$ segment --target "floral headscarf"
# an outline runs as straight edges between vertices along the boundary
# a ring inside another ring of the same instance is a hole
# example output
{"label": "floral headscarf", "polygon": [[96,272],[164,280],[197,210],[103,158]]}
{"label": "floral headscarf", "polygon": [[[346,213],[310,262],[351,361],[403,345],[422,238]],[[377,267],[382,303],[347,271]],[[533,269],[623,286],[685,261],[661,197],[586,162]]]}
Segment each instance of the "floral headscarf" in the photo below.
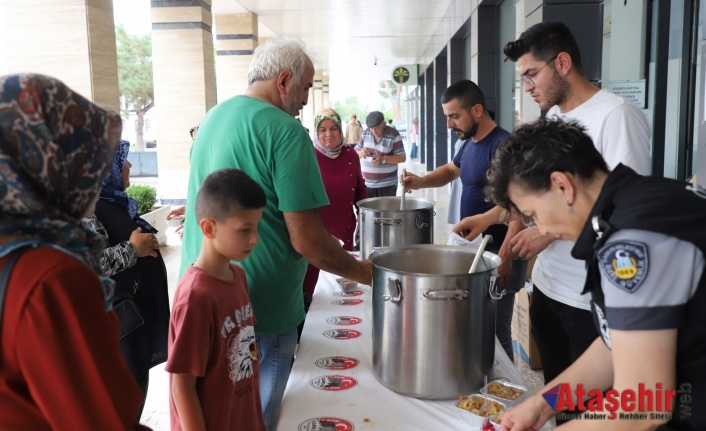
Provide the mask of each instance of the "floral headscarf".
{"label": "floral headscarf", "polygon": [[341,133],[341,141],[335,148],[331,149],[322,146],[318,138],[318,128],[322,121],[328,119],[333,121],[341,128],[342,122],[340,116],[334,109],[326,108],[318,113],[315,118],[315,136],[313,142],[316,149],[323,154],[331,158],[337,158],[342,151],[344,142],[343,133]]}
{"label": "floral headscarf", "polygon": [[[25,244],[40,243],[54,246],[80,259],[100,274],[99,256],[103,243],[97,234],[82,224],[81,218],[95,201],[101,183],[110,173],[112,160],[122,130],[120,115],[97,106],[73,91],[56,79],[36,74],[20,74],[0,77],[0,207],[3,215],[0,224],[0,257]],[[103,287],[108,308],[112,285],[106,280]]]}
{"label": "floral headscarf", "polygon": [[101,184],[100,199],[106,202],[124,209],[129,215],[139,226],[143,227],[145,232],[152,233],[159,232],[147,222],[137,215],[138,203],[134,198],[128,196],[126,192],[122,174],[128,155],[130,143],[125,140],[120,140],[113,162],[113,169],[109,177]]}

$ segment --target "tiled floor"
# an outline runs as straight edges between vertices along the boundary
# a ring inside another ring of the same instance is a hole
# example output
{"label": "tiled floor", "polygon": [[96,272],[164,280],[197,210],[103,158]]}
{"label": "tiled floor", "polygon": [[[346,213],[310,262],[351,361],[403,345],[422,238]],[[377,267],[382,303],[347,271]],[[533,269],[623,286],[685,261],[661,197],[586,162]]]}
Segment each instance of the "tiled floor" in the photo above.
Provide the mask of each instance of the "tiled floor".
{"label": "tiled floor", "polygon": [[[150,375],[150,384],[146,403],[141,422],[149,426],[156,431],[169,431],[169,378],[162,365],[152,368]],[[446,223],[449,203],[449,186],[439,188],[416,191],[410,196],[426,199],[435,203],[434,234],[435,243],[445,244],[451,231],[452,226]],[[167,268],[168,275],[170,304],[177,284],[177,277],[180,264],[181,243],[173,228],[169,228],[167,235],[167,245],[160,248]],[[515,357],[515,364],[526,382],[531,389],[538,390],[544,386],[542,373],[532,370]],[[425,173],[425,167],[416,160],[407,163],[403,166],[409,171],[420,175]],[[158,182],[154,179],[145,180],[138,178],[134,178],[130,181],[135,184],[143,182],[148,182],[158,187]]]}

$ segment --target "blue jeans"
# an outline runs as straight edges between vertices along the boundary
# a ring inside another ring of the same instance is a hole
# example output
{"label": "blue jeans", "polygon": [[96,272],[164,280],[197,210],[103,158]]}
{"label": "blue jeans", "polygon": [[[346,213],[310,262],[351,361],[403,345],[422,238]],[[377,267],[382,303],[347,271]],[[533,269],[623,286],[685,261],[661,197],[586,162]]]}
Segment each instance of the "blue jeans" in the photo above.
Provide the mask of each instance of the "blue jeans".
{"label": "blue jeans", "polygon": [[260,394],[265,423],[268,431],[276,431],[283,395],[290,373],[297,340],[297,328],[294,328],[283,334],[272,336],[257,336],[258,351],[260,356]]}

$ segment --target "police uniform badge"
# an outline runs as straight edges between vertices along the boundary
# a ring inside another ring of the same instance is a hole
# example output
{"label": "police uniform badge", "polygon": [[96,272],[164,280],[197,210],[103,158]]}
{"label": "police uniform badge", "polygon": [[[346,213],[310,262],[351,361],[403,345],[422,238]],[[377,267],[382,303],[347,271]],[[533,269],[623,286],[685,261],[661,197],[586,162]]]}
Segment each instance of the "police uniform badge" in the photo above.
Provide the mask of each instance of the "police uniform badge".
{"label": "police uniform badge", "polygon": [[626,240],[619,240],[621,241],[610,242],[600,249],[597,255],[598,265],[603,276],[609,280],[615,286],[629,293],[634,293],[645,280],[649,267],[647,247],[644,243]]}

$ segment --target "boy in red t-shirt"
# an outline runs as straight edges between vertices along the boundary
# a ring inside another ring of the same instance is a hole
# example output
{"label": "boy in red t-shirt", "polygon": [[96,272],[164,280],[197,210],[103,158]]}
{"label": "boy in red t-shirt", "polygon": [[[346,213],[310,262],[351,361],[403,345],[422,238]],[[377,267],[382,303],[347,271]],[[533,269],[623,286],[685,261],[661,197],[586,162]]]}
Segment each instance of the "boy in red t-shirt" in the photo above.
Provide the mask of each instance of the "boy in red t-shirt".
{"label": "boy in red t-shirt", "polygon": [[178,285],[174,300],[169,333],[169,358],[165,368],[170,374],[170,407],[172,431],[265,430],[259,391],[259,366],[254,328],[255,321],[248,293],[244,270],[230,261],[243,261],[258,242],[257,230],[266,202],[266,196],[261,187],[242,171],[235,169],[222,169],[209,175],[200,187],[196,203],[196,217],[203,234],[202,247],[198,258],[187,270]]}

